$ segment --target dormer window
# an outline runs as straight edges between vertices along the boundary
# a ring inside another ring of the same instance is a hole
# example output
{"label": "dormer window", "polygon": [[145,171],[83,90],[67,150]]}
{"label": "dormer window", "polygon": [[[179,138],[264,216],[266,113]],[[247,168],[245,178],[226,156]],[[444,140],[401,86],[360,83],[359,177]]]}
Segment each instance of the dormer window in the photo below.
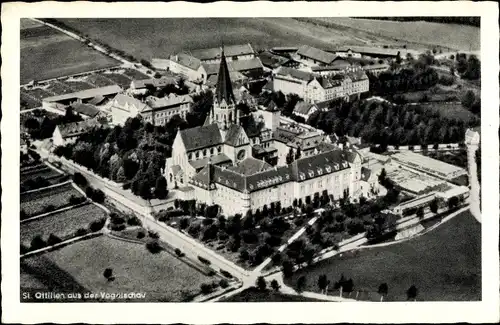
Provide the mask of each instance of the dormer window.
{"label": "dormer window", "polygon": [[326,166],[326,168],[325,168],[328,173],[332,172],[331,171],[331,167],[330,166]]}

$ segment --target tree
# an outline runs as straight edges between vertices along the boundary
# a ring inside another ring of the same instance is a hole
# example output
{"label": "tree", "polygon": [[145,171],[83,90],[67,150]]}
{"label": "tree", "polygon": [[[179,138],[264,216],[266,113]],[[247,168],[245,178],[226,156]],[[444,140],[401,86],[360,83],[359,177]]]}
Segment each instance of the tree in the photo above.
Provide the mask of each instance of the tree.
{"label": "tree", "polygon": [[273,279],[270,284],[271,288],[276,292],[278,292],[279,291],[281,287],[276,279]]}
{"label": "tree", "polygon": [[383,301],[385,295],[386,296],[388,293],[388,287],[387,283],[381,283],[378,289],[378,293],[379,293],[381,297],[380,301]]}
{"label": "tree", "polygon": [[387,174],[385,168],[382,168],[382,169],[378,177],[378,180],[380,184],[384,186],[385,182],[386,184],[386,180]]}
{"label": "tree", "polygon": [[291,261],[287,259],[282,262],[282,269],[284,277],[287,278],[291,276],[292,276],[293,272],[293,265]]}
{"label": "tree", "polygon": [[430,203],[430,208],[431,212],[435,214],[438,210],[438,206],[439,206],[437,198],[434,198]]}
{"label": "tree", "polygon": [[146,200],[150,200],[151,198],[151,190],[149,185],[147,181],[143,180],[139,185],[139,196],[144,199]]}
{"label": "tree", "polygon": [[103,273],[103,275],[108,281],[112,281],[114,279],[113,274],[113,270],[110,268],[106,268]]}
{"label": "tree", "polygon": [[327,293],[327,287],[329,283],[329,280],[328,280],[326,275],[324,274],[323,274],[319,276],[318,281],[318,286],[322,293]]}
{"label": "tree", "polygon": [[155,190],[155,194],[156,198],[160,199],[164,199],[166,198],[168,194],[167,187],[167,183],[165,177],[161,176],[159,176],[156,181]]}
{"label": "tree", "polygon": [[412,300],[412,299],[416,301],[416,298],[418,294],[418,290],[415,285],[412,285],[407,291],[407,298],[408,300]]}
{"label": "tree", "polygon": [[267,286],[267,284],[263,276],[259,276],[256,281],[256,285],[259,290],[261,291],[265,291]]}
{"label": "tree", "polygon": [[448,200],[448,206],[449,210],[451,210],[457,207],[459,203],[459,201],[458,197],[454,196],[452,197]]}
{"label": "tree", "polygon": [[475,94],[472,90],[468,90],[463,96],[463,97],[461,101],[463,106],[468,109],[470,110],[476,100],[476,98]]}
{"label": "tree", "polygon": [[416,212],[416,216],[421,220],[424,218],[425,212],[424,214],[424,209],[423,207],[419,207]]}
{"label": "tree", "polygon": [[288,154],[286,156],[286,163],[287,165],[292,163],[294,159],[293,149],[291,148],[290,147]]}
{"label": "tree", "polygon": [[296,285],[296,291],[300,293],[302,292],[306,285],[307,280],[305,276],[303,275],[298,278]]}

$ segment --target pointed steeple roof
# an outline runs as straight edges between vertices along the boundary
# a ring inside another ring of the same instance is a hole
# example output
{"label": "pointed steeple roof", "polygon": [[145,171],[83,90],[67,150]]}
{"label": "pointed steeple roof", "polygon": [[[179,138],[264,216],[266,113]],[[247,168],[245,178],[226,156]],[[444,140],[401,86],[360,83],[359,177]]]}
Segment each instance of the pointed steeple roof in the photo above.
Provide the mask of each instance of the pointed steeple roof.
{"label": "pointed steeple roof", "polygon": [[235,97],[232,88],[229,71],[224,53],[224,49],[222,47],[221,60],[216,87],[216,98],[219,103],[225,100],[227,104],[235,103]]}

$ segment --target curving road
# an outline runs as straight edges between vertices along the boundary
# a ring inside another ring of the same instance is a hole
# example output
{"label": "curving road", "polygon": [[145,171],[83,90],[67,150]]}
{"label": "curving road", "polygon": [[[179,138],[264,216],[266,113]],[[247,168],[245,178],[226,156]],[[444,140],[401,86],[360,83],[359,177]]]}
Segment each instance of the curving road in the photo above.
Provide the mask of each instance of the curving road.
{"label": "curving road", "polygon": [[477,173],[477,166],[475,158],[475,154],[478,149],[478,144],[468,144],[467,148],[468,166],[470,189],[471,187],[469,199],[470,205],[470,210],[472,214],[477,220],[479,222],[481,222],[480,199],[480,184],[478,180]]}

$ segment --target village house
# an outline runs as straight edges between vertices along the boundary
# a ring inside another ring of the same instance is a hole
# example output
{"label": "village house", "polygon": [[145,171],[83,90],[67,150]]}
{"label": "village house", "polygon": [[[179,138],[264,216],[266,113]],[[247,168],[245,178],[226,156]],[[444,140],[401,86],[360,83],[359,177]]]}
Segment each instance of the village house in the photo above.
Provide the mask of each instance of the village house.
{"label": "village house", "polygon": [[418,51],[401,48],[392,48],[376,47],[354,46],[344,46],[346,47],[341,47],[336,51],[336,55],[343,57],[347,57],[360,58],[364,56],[374,58],[379,58],[396,59],[399,55],[402,59],[406,59],[409,54],[415,58],[417,58],[420,54]]}
{"label": "village house", "polygon": [[53,133],[51,140],[54,147],[65,145],[70,143],[74,143],[79,137],[92,131],[98,128],[108,127],[105,123],[103,123],[97,119],[88,119],[83,121],[57,125]]}
{"label": "village house", "polygon": [[150,110],[151,108],[145,103],[135,98],[128,95],[122,94],[118,94],[114,98],[109,107],[111,118],[111,123],[114,125],[124,125],[125,121],[129,118],[135,117],[145,110]]}
{"label": "village house", "polygon": [[318,111],[328,111],[329,107],[329,101],[312,103],[303,101],[299,101],[296,105],[293,110],[294,115],[302,117],[306,121],[315,113]]}
{"label": "village house", "polygon": [[191,111],[191,107],[193,103],[193,99],[188,95],[177,96],[174,94],[170,94],[169,96],[161,98],[150,96],[146,99],[147,106],[140,112],[140,114],[146,122],[150,122],[155,125],[165,125],[173,116],[177,115],[183,119],[186,119],[186,114]]}

